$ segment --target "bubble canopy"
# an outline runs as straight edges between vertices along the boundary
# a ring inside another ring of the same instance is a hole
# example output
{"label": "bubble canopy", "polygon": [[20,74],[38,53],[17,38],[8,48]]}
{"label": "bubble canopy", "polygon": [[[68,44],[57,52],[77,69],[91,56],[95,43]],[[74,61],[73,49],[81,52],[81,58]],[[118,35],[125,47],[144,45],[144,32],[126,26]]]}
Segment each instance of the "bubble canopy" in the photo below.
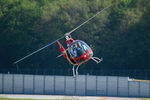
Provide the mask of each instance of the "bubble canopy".
{"label": "bubble canopy", "polygon": [[[89,52],[90,51],[92,51],[90,47],[84,42],[80,40],[76,40],[75,42],[70,45],[69,46],[69,51],[72,57],[75,58],[81,57],[83,55]],[[89,54],[88,57],[89,59],[92,55],[93,57],[93,52],[90,53],[92,53],[91,56]]]}

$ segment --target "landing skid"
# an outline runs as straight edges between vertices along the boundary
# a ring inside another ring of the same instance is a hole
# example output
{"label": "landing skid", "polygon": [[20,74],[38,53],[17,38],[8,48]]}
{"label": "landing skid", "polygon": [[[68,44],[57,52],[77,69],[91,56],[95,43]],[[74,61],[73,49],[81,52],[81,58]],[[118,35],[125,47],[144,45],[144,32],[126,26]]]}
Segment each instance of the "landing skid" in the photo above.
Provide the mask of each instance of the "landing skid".
{"label": "landing skid", "polygon": [[[78,70],[80,65],[77,65],[76,69],[74,64],[72,69],[73,71],[73,76],[74,78],[78,76]],[[97,63],[101,63],[99,62],[103,61],[103,58],[99,59],[101,58],[95,57],[90,58]]]}
{"label": "landing skid", "polygon": [[72,69],[73,71],[73,77],[76,78],[74,77],[78,76],[78,69],[80,65],[77,66],[75,71],[75,66],[74,64]]}
{"label": "landing skid", "polygon": [[102,60],[103,62],[103,58],[99,59],[101,58],[95,57],[90,58],[97,63],[97,64],[101,62]]}

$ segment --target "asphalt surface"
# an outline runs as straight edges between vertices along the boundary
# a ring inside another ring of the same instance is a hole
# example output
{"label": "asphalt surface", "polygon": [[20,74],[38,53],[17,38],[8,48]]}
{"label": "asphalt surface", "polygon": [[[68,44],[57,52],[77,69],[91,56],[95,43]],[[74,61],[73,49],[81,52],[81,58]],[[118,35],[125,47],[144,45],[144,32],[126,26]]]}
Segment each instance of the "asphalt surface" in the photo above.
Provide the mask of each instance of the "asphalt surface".
{"label": "asphalt surface", "polygon": [[52,95],[12,95],[4,94],[0,94],[0,97],[7,98],[13,98],[28,99],[40,99],[45,100],[43,99],[47,100],[46,99],[52,100],[57,99],[63,100],[67,99],[76,100],[142,100],[139,98],[126,98],[112,97],[100,97],[86,96],[66,96]]}

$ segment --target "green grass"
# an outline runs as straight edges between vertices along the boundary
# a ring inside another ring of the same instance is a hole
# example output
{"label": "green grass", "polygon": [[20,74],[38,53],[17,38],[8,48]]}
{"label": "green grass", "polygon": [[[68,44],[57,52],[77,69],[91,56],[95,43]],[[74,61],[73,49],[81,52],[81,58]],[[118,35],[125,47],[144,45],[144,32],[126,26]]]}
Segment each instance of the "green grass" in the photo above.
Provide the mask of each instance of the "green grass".
{"label": "green grass", "polygon": [[18,99],[12,98],[14,99],[10,98],[0,98],[0,100],[34,100],[32,99]]}
{"label": "green grass", "polygon": [[[13,98],[0,98],[0,100],[44,100],[42,99],[19,99],[15,98],[17,99]],[[46,100],[61,100],[59,99],[43,99]],[[64,100],[72,100],[70,99],[61,99]]]}
{"label": "green grass", "polygon": [[144,98],[141,100],[150,100],[150,98]]}

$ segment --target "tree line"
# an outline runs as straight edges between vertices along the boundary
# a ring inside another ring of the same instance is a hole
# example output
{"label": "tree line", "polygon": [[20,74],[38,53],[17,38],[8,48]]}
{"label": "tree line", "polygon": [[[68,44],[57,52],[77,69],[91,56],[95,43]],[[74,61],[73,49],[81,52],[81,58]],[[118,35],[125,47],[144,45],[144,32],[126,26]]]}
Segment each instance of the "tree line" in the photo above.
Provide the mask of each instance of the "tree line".
{"label": "tree line", "polygon": [[[76,31],[72,33],[72,38],[82,40],[86,42],[90,45],[94,52],[94,56],[102,57],[104,59],[102,63],[96,65],[94,62],[90,61],[82,65],[81,70],[82,72],[86,69],[95,70],[129,70],[133,69],[144,70],[150,70],[150,45],[149,47],[150,39],[150,1],[148,0],[83,0],[0,0],[0,68],[8,70],[12,68],[17,68],[21,70],[28,69],[33,71],[36,69],[72,69],[71,65],[65,59],[61,58],[57,59],[56,56],[60,54],[59,50],[59,46],[55,44],[25,60],[15,65],[12,63],[15,61],[55,40],[79,25],[98,12],[108,6],[112,5],[112,7],[106,10],[88,23]],[[65,39],[59,41],[66,47]]]}

